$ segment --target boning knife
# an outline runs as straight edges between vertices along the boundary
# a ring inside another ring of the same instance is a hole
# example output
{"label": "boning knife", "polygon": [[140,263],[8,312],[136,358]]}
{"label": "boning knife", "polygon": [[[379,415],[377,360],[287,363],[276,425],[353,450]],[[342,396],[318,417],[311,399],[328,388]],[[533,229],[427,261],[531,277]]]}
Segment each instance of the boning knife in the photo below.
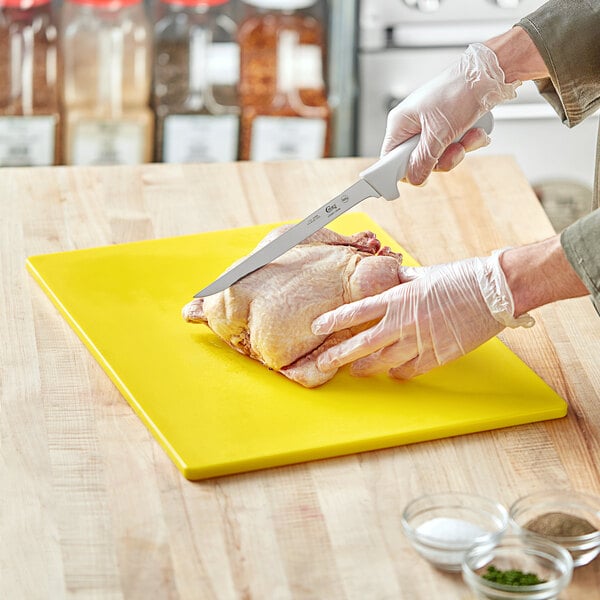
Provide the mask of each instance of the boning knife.
{"label": "boning knife", "polygon": [[[397,182],[405,177],[409,158],[420,139],[420,135],[415,135],[391,151],[371,166],[359,174],[359,180],[281,235],[253,253],[217,278],[214,282],[195,294],[195,299],[212,295],[225,290],[238,281],[251,273],[268,264],[365,199],[372,197],[382,197],[389,201],[399,198]],[[483,128],[489,135],[493,128],[493,115],[488,111],[471,128]]]}

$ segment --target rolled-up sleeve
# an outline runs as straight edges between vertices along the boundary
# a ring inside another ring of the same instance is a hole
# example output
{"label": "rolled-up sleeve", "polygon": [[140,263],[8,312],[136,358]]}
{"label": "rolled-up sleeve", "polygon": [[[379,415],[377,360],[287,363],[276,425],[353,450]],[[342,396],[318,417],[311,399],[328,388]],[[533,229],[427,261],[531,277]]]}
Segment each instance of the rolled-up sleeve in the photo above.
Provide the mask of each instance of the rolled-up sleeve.
{"label": "rolled-up sleeve", "polygon": [[598,42],[600,34],[600,3],[596,0],[551,0],[537,10],[521,20],[517,25],[526,30],[540,53],[549,71],[550,77],[536,82],[540,92],[556,111],[564,123],[570,127],[574,126],[600,107],[600,46]]}
{"label": "rolled-up sleeve", "polygon": [[600,208],[580,219],[565,229],[561,235],[561,243],[569,261],[590,292],[596,310],[600,313]]}
{"label": "rolled-up sleeve", "polygon": [[[565,124],[572,127],[600,108],[600,46],[598,42],[600,29],[600,0],[549,0],[537,10],[521,20],[516,24],[526,30],[537,48],[549,71],[549,77],[535,82],[544,98],[551,104]],[[600,209],[597,209],[569,226],[561,234],[561,242],[568,260],[588,289],[595,307],[600,315]],[[594,205],[598,206],[600,172],[597,153],[596,182],[594,193]]]}

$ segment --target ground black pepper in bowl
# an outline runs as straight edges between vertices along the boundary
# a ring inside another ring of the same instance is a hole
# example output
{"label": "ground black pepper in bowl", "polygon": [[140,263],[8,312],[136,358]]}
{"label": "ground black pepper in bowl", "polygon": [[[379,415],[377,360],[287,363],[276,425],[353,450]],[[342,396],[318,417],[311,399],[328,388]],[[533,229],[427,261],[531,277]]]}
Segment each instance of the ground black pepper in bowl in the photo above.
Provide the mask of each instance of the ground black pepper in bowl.
{"label": "ground black pepper in bowl", "polygon": [[524,527],[528,530],[543,536],[560,537],[569,537],[585,535],[598,531],[589,521],[580,517],[562,512],[550,512],[538,516],[528,521]]}
{"label": "ground black pepper in bowl", "polygon": [[524,533],[532,533],[548,539],[564,547],[571,554],[575,567],[585,565],[600,554],[600,499],[592,495],[572,490],[546,490],[520,498],[510,507],[510,516],[514,526]]}

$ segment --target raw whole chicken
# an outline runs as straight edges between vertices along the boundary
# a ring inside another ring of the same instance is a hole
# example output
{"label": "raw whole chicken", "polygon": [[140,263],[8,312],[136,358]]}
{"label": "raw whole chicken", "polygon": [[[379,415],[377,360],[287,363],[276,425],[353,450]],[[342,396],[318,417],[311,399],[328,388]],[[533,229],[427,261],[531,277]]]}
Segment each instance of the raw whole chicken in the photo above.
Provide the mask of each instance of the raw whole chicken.
{"label": "raw whole chicken", "polygon": [[[271,263],[249,275],[223,292],[201,299],[195,299],[183,308],[183,318],[189,322],[206,324],[234,349],[259,361],[268,367],[309,388],[323,384],[335,375],[335,371],[321,372],[316,368],[316,359],[325,349],[351,336],[350,329],[330,335],[314,335],[311,330],[312,321],[321,314],[343,304],[376,294],[399,284],[402,256],[381,245],[375,234],[367,231],[348,236],[344,236],[327,229],[322,229]],[[257,250],[291,226],[287,225],[273,230],[258,245]]]}

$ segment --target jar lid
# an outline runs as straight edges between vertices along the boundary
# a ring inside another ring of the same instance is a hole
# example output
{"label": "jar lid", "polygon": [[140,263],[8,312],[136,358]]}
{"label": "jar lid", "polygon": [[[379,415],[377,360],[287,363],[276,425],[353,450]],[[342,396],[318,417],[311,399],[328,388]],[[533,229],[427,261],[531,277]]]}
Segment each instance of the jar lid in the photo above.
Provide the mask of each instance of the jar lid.
{"label": "jar lid", "polygon": [[0,0],[0,7],[19,8],[25,10],[38,6],[49,4],[51,0]]}
{"label": "jar lid", "polygon": [[243,2],[260,8],[286,10],[295,10],[309,7],[316,4],[317,0],[243,0]]}
{"label": "jar lid", "polygon": [[114,8],[129,6],[139,4],[144,0],[66,0],[74,4],[93,6],[108,7],[116,7]]}
{"label": "jar lid", "polygon": [[192,7],[201,6],[215,6],[224,4],[230,1],[228,0],[161,0],[161,2],[168,4],[172,4],[186,6],[194,6]]}

